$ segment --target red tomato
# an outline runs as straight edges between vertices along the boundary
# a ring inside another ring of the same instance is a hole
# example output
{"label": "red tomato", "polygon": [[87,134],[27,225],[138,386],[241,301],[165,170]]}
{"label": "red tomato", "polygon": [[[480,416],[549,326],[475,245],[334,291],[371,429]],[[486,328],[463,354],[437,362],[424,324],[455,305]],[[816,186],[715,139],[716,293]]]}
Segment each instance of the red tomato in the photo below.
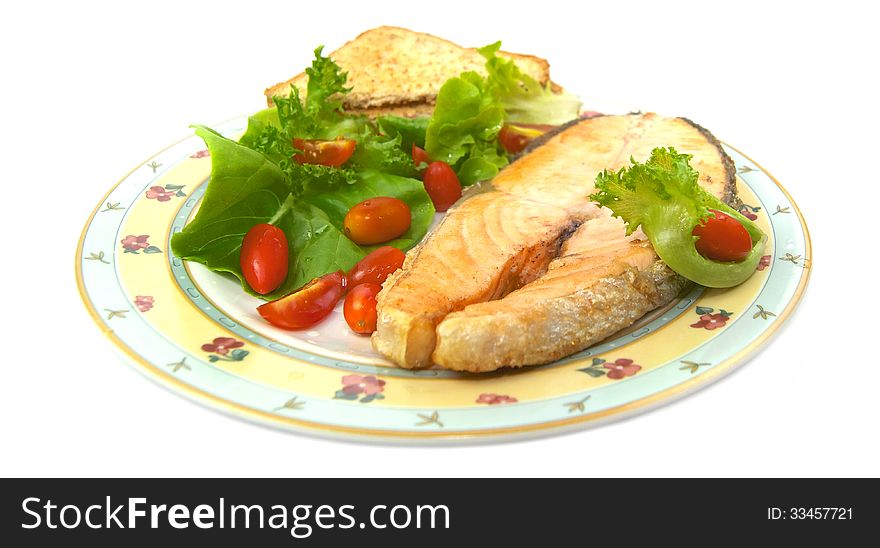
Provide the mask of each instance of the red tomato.
{"label": "red tomato", "polygon": [[334,308],[339,300],[345,292],[346,284],[345,274],[341,271],[337,271],[313,280],[297,291],[279,299],[262,305],[257,308],[260,315],[270,323],[278,327],[295,330],[310,327],[325,318]]}
{"label": "red tomato", "polygon": [[413,143],[412,148],[412,155],[413,161],[417,168],[424,164],[430,164],[430,159],[425,150],[419,147]]}
{"label": "red tomato", "polygon": [[345,163],[354,153],[356,146],[356,141],[339,137],[334,140],[310,140],[295,138],[292,145],[303,152],[293,155],[293,160],[301,164],[318,164],[333,167],[338,167]]}
{"label": "red tomato", "polygon": [[243,240],[240,255],[240,266],[244,277],[249,286],[256,292],[260,294],[267,294],[280,287],[287,278],[289,249],[286,237],[282,230],[270,224],[257,224],[248,231]]}
{"label": "red tomato", "polygon": [[516,154],[524,150],[529,143],[535,138],[554,128],[556,126],[548,125],[524,124],[505,124],[502,128],[499,134],[499,140],[502,145],[509,154]]}
{"label": "red tomato", "polygon": [[402,267],[405,257],[404,252],[394,247],[388,246],[383,246],[373,251],[360,261],[349,271],[348,276],[349,286],[356,286],[362,283],[369,283],[376,284],[381,286],[391,273]]}
{"label": "red tomato", "polygon": [[745,227],[736,219],[722,212],[715,210],[709,210],[716,216],[707,218],[705,222],[694,228],[693,235],[700,237],[695,243],[696,250],[707,259],[726,262],[743,260],[751,252],[752,242],[751,238]]}
{"label": "red tomato", "polygon": [[376,296],[381,289],[381,286],[373,283],[362,283],[352,288],[346,296],[343,307],[344,316],[350,328],[355,332],[361,334],[372,334],[376,329],[377,320],[376,301]]}
{"label": "red tomato", "polygon": [[462,195],[462,187],[455,172],[447,163],[438,161],[430,163],[424,174],[424,186],[434,205],[436,211],[443,212],[449,209]]}
{"label": "red tomato", "polygon": [[354,242],[361,245],[373,245],[389,241],[398,237],[407,231],[411,223],[411,212],[409,206],[404,202],[394,197],[376,197],[364,201],[351,208],[344,218],[343,226],[346,236]]}

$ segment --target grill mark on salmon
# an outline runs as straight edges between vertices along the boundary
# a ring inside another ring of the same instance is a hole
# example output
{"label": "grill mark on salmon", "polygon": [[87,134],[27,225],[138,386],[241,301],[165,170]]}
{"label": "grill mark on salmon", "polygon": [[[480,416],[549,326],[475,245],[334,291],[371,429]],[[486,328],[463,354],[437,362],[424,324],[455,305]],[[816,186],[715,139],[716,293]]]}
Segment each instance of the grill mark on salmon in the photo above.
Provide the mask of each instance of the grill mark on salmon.
{"label": "grill mark on salmon", "polygon": [[490,371],[501,367],[546,363],[574,353],[633,323],[647,312],[669,302],[686,283],[661,262],[641,232],[626,237],[624,224],[588,199],[599,171],[628,165],[630,156],[643,161],[656,146],[673,146],[681,152],[695,155],[691,163],[700,173],[700,184],[723,199],[735,197],[734,176],[729,159],[711,134],[687,120],[644,113],[621,116],[604,116],[574,121],[501,171],[488,189],[458,202],[421,244],[409,252],[403,268],[389,277],[377,299],[378,323],[371,342],[376,350],[404,368],[419,368],[435,363],[445,368],[470,371]]}

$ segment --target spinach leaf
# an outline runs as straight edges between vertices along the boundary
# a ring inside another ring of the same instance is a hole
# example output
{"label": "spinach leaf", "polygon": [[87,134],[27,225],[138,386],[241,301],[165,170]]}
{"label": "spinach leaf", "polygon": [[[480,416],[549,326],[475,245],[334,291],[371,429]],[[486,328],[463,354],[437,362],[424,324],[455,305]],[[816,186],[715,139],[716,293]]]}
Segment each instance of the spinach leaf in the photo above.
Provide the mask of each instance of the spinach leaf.
{"label": "spinach leaf", "polygon": [[[363,171],[356,184],[341,187],[333,191],[304,195],[293,209],[289,224],[280,227],[290,236],[291,256],[290,273],[286,284],[294,289],[321,275],[341,269],[347,271],[371,251],[381,246],[389,245],[405,251],[417,244],[425,235],[433,219],[435,211],[432,203],[420,181],[373,171]],[[381,196],[390,196],[403,200],[411,209],[411,227],[397,239],[374,246],[358,246],[344,234],[343,221],[350,208],[367,199]]]}
{"label": "spinach leaf", "polygon": [[370,198],[387,196],[397,198],[403,201],[409,206],[411,213],[411,227],[397,239],[375,246],[363,246],[365,253],[383,245],[390,245],[405,250],[411,248],[421,240],[433,219],[435,211],[430,198],[425,191],[423,183],[415,179],[387,174],[375,171],[363,171],[357,184],[339,188],[335,191],[308,195],[303,198],[326,213],[333,226],[342,232],[342,224],[345,216],[354,205]]}
{"label": "spinach leaf", "polygon": [[211,178],[197,213],[181,232],[172,235],[171,245],[173,252],[181,258],[202,263],[212,270],[235,274],[242,282],[242,287],[251,294],[255,294],[243,280],[239,262],[241,244],[245,234],[256,224],[271,222],[278,223],[290,214],[292,202],[287,178],[277,165],[261,154],[224,137],[207,127],[197,127],[196,134],[203,138],[212,156]]}

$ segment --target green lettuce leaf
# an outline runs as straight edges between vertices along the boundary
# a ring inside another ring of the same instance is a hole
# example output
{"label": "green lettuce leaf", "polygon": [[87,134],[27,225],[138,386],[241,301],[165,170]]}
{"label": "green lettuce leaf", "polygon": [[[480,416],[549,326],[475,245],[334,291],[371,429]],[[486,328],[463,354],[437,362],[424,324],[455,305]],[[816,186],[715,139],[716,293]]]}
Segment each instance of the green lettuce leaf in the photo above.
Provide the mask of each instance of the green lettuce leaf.
{"label": "green lettuce leaf", "polygon": [[424,149],[427,129],[431,117],[424,117],[408,118],[388,115],[377,118],[377,123],[382,133],[391,138],[400,137],[402,150],[406,152],[411,152],[413,144]]}
{"label": "green lettuce leaf", "polygon": [[486,69],[488,74],[486,87],[488,91],[500,104],[505,112],[507,121],[515,123],[546,124],[559,125],[579,117],[581,102],[576,96],[565,93],[556,94],[552,91],[549,84],[545,87],[530,76],[522,72],[511,59],[506,59],[496,56],[501,46],[500,41],[477,50],[486,58]]}
{"label": "green lettuce leaf", "polygon": [[[498,142],[497,137],[504,123],[504,110],[488,91],[484,79],[475,72],[466,72],[459,77],[450,79],[441,87],[433,115],[426,129],[426,151],[431,159],[445,162],[455,169],[462,184],[466,186],[481,180],[493,177],[509,160]],[[478,158],[464,168],[466,163],[473,158]]]}
{"label": "green lettuce leaf", "polygon": [[[622,218],[627,224],[627,235],[640,226],[649,239],[660,258],[675,272],[701,285],[718,288],[732,287],[743,282],[753,274],[762,255],[767,237],[753,222],[699,186],[698,182],[699,174],[689,164],[692,155],[677,153],[674,148],[655,148],[647,162],[641,164],[631,159],[632,165],[615,172],[604,171],[598,175],[596,183],[597,192],[589,198],[612,210],[614,216]],[[692,234],[694,228],[711,215],[710,209],[724,212],[742,223],[751,236],[753,246],[746,259],[736,262],[721,262],[708,259],[697,251],[694,244],[698,238]]]}
{"label": "green lettuce leaf", "polygon": [[374,170],[390,174],[408,177],[418,177],[418,171],[412,160],[411,154],[401,147],[402,137],[389,138],[380,136],[370,133],[366,133],[359,139],[354,153],[349,161],[352,168],[360,171],[367,170]]}

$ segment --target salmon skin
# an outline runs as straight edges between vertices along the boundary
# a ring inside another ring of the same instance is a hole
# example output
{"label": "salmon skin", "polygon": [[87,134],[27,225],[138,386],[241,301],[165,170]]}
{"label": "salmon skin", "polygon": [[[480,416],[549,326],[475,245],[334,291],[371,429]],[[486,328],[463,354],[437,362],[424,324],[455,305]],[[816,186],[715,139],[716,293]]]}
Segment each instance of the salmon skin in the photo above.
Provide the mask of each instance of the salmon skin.
{"label": "salmon skin", "polygon": [[700,185],[729,203],[736,201],[734,165],[715,138],[704,129],[685,119],[662,117],[651,113],[589,118],[571,123],[501,171],[492,182],[489,190],[458,202],[421,244],[409,252],[403,266],[387,280],[377,298],[378,326],[372,337],[373,348],[403,368],[421,368],[434,364],[448,369],[476,372],[551,362],[581,350],[632,324],[642,315],[671,301],[687,283],[659,259],[640,230],[627,237],[624,223],[589,200],[597,174],[604,169],[615,170],[629,164],[630,158],[644,162],[655,147],[670,146],[694,156],[690,163],[700,174]]}

